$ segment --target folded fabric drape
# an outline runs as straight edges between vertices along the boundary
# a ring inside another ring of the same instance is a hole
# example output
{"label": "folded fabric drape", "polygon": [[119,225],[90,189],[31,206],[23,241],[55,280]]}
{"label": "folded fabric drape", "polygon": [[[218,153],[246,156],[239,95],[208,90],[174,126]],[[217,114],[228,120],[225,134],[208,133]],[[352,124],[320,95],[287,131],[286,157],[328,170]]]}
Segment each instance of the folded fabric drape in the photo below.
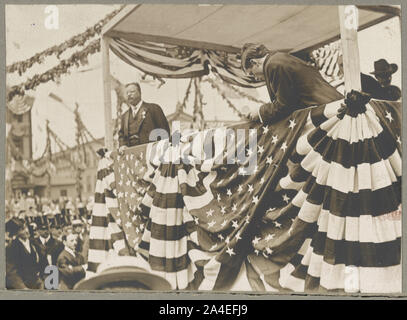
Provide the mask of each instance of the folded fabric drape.
{"label": "folded fabric drape", "polygon": [[[370,100],[363,112],[353,115],[338,113],[344,100],[325,105],[299,110],[276,124],[266,126],[250,123],[240,124],[234,127],[201,132],[191,141],[182,141],[177,145],[169,145],[162,141],[128,149],[123,156],[107,152],[100,161],[90,236],[89,271],[96,272],[98,265],[110,254],[139,254],[148,262],[151,272],[161,275],[171,283],[173,289],[208,290],[236,290],[243,281],[248,285],[241,290],[265,291],[336,292],[388,293],[401,292],[401,103]],[[229,164],[226,160],[231,149],[226,147],[224,137],[228,134],[234,136],[238,151],[242,149],[246,158]],[[202,146],[209,143],[215,147],[215,155],[205,154],[199,157]],[[247,171],[251,157],[256,157],[254,171],[249,175],[241,174]],[[258,141],[255,147],[250,145],[250,136]],[[180,157],[178,148],[189,150]],[[238,129],[245,133],[239,139]],[[170,159],[167,164],[159,160]]]}

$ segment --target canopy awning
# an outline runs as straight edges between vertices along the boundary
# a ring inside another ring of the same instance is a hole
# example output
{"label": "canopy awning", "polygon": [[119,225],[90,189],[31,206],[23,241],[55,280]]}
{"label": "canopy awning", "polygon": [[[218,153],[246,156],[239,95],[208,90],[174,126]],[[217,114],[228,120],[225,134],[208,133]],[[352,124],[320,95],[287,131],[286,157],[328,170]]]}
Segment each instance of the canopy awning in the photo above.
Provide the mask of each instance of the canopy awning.
{"label": "canopy awning", "polygon": [[[265,84],[256,78],[247,76],[241,68],[240,57],[240,49],[246,42],[263,43],[269,50],[299,53],[318,48],[341,37],[346,43],[343,60],[346,86],[356,88],[360,87],[359,64],[356,30],[345,27],[346,14],[343,6],[297,5],[207,5],[185,4],[138,4],[125,6],[102,30],[102,42],[105,115],[105,143],[111,150],[113,146],[111,114],[111,95],[109,54],[110,50],[124,62],[150,75],[168,78],[184,78],[197,77],[209,73],[209,67],[225,81],[229,83],[247,87],[255,87]],[[396,16],[400,16],[400,6],[378,5],[380,6],[357,6],[360,10],[353,18],[358,18],[357,27],[361,30]],[[349,56],[357,56],[350,62]]]}
{"label": "canopy awning", "polygon": [[[292,5],[200,5],[178,4],[140,4],[126,6],[114,19],[103,28],[103,35],[110,37],[117,37],[133,41],[142,40],[199,48],[238,52],[245,42],[256,42],[265,44],[270,50],[281,50],[296,52],[316,47],[340,38],[338,6]],[[363,29],[400,14],[399,6],[359,6],[359,30]]]}

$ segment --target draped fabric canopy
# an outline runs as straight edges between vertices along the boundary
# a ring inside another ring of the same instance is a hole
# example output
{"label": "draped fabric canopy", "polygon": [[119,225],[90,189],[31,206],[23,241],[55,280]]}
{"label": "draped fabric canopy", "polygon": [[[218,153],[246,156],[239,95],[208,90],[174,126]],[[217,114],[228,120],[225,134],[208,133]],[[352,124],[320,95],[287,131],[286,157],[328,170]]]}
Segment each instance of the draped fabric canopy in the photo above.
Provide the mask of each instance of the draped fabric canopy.
{"label": "draped fabric canopy", "polygon": [[245,87],[258,87],[264,85],[264,82],[255,79],[247,76],[241,69],[240,59],[239,54],[205,49],[198,49],[145,41],[134,41],[118,38],[113,38],[110,42],[110,48],[118,57],[130,65],[148,74],[164,78],[186,78],[199,77],[207,74],[211,71],[217,74],[225,81],[229,83]]}
{"label": "draped fabric canopy", "polygon": [[[339,19],[337,6],[243,5],[204,5],[174,4],[168,5],[140,4],[127,6],[105,26],[102,32],[103,36],[110,39],[110,47],[117,56],[128,64],[154,76],[173,78],[186,78],[204,75],[209,72],[208,66],[226,81],[241,86],[256,87],[264,84],[248,77],[240,71],[240,49],[246,42],[263,43],[271,50],[295,53],[318,48],[339,38]],[[390,18],[397,14],[398,7],[387,6],[383,12],[367,10],[359,5],[358,24],[360,30]]]}

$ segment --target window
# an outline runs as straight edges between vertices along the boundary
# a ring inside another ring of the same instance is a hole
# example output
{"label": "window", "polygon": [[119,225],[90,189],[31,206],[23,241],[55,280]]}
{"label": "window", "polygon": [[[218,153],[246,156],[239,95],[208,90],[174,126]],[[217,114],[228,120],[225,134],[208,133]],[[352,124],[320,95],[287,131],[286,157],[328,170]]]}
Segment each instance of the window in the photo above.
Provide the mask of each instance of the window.
{"label": "window", "polygon": [[66,189],[62,189],[61,191],[60,189],[60,196],[67,196],[67,190]]}

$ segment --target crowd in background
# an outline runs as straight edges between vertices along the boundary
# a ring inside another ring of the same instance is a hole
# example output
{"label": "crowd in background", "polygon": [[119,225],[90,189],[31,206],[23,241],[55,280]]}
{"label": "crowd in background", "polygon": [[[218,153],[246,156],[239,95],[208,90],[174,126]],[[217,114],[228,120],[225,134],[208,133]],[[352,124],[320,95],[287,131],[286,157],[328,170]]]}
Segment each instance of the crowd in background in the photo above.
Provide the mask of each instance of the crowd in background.
{"label": "crowd in background", "polygon": [[87,255],[89,244],[89,235],[90,221],[93,205],[92,197],[83,202],[78,198],[74,200],[68,197],[61,197],[57,200],[52,201],[43,197],[34,196],[30,192],[6,201],[6,279],[8,289],[43,289],[45,279],[48,275],[45,271],[48,265],[57,266],[59,271],[59,289],[72,289],[77,282],[85,277],[87,266]]}

